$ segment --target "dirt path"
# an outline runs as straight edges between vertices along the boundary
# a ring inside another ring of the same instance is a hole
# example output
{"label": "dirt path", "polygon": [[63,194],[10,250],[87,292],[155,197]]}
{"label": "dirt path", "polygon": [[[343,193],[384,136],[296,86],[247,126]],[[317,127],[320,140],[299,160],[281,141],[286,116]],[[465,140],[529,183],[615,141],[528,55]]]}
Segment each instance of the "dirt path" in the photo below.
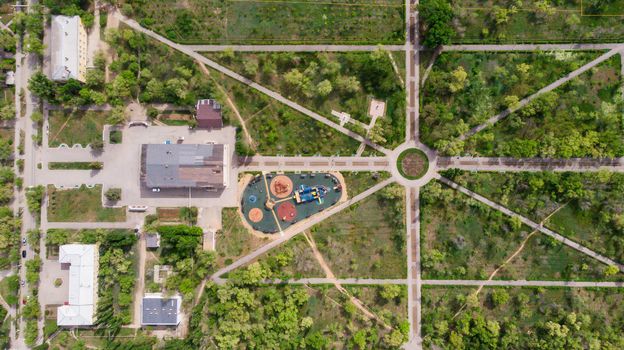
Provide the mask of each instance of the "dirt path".
{"label": "dirt path", "polygon": [[390,59],[394,71],[402,86],[405,86],[405,82],[400,73],[397,65],[391,52],[387,52],[388,56]]}
{"label": "dirt path", "polygon": [[[242,127],[243,133],[248,144],[253,151],[256,152],[256,145],[254,141],[251,137],[249,133],[245,122],[237,108],[224,88],[213,79],[216,85],[226,98],[226,101],[238,119]],[[204,74],[212,78],[209,71],[203,62],[196,61],[200,67]]]}
{"label": "dirt path", "polygon": [[328,278],[332,280],[335,287],[343,294],[347,296],[350,300],[367,318],[376,320],[388,330],[393,329],[388,325],[380,318],[367,308],[360,300],[356,298],[347,291],[341,284],[336,281],[336,278],[333,272],[327,264],[323,257],[320,253],[312,236],[306,232],[302,232],[304,237],[310,246],[316,259]]}
{"label": "dirt path", "polygon": [[[534,230],[524,239],[516,251],[502,264],[491,273],[488,278],[484,283],[480,284],[478,288],[474,293],[477,297],[481,291],[484,287],[486,283],[492,281],[499,271],[501,270],[513,260],[524,248],[529,239],[539,232],[538,230]],[[542,225],[556,213],[567,205],[567,203],[565,203],[557,208],[539,223]],[[454,320],[465,308],[467,305],[465,302],[462,306],[453,317]]]}

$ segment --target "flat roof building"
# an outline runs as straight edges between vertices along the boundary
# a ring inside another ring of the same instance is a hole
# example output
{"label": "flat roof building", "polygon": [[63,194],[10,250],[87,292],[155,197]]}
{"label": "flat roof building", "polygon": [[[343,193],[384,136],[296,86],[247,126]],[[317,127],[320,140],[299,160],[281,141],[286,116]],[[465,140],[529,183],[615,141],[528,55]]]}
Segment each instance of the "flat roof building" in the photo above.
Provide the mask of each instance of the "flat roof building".
{"label": "flat roof building", "polygon": [[57,326],[88,326],[93,325],[96,301],[97,297],[97,257],[98,257],[96,245],[78,244],[68,244],[59,246],[59,260],[62,269],[69,269],[69,290],[68,299],[65,303],[57,309]]}
{"label": "flat roof building", "polygon": [[79,16],[52,16],[51,27],[51,64],[50,79],[57,81],[66,81],[70,79],[75,79],[84,82],[85,80],[87,65],[87,35]]}
{"label": "flat roof building", "polygon": [[222,189],[228,186],[229,172],[229,162],[227,158],[227,145],[217,144],[143,144],[141,155],[141,181],[147,188],[204,188],[210,190]]}
{"label": "flat roof building", "polygon": [[196,114],[197,124],[199,128],[212,129],[218,129],[223,127],[222,113],[221,109],[221,105],[216,101],[212,99],[203,99],[197,101],[196,108]]}
{"label": "flat roof building", "polygon": [[163,297],[162,293],[146,293],[142,300],[142,307],[141,324],[147,326],[177,326],[180,322],[180,317],[181,297],[177,295],[170,297]]}

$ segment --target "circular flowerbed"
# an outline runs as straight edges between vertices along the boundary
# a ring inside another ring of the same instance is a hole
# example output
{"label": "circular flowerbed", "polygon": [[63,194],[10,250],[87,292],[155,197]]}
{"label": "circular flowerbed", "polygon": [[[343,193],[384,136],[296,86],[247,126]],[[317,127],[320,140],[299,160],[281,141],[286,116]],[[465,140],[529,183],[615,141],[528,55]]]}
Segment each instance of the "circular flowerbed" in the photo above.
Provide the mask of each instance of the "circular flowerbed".
{"label": "circular flowerbed", "polygon": [[400,154],[397,160],[397,166],[399,171],[402,176],[410,180],[415,180],[420,178],[425,175],[428,169],[429,164],[428,159],[425,153],[417,149],[413,148],[404,151]]}

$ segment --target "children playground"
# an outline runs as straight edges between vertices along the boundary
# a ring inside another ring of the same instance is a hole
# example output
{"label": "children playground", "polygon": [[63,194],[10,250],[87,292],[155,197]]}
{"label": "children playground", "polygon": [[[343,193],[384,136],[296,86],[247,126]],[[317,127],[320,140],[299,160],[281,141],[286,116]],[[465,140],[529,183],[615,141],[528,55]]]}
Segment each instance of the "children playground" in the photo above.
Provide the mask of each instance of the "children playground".
{"label": "children playground", "polygon": [[265,233],[274,233],[282,231],[294,224],[326,209],[337,203],[342,198],[343,185],[337,176],[329,173],[303,173],[273,174],[269,173],[261,175],[255,175],[244,189],[241,199],[241,210],[246,220],[253,229]]}

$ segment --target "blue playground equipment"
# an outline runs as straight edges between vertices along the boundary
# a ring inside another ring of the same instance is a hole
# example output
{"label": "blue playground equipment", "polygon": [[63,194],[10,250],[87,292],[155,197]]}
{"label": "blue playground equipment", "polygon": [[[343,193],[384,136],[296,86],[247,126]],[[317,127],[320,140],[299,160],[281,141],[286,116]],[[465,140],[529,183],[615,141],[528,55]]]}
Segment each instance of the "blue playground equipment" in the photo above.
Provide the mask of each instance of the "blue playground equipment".
{"label": "blue playground equipment", "polygon": [[323,198],[327,195],[328,189],[324,186],[314,186],[312,187],[301,184],[299,188],[295,193],[295,199],[297,204],[307,203],[314,201],[318,201],[319,205],[323,203]]}

